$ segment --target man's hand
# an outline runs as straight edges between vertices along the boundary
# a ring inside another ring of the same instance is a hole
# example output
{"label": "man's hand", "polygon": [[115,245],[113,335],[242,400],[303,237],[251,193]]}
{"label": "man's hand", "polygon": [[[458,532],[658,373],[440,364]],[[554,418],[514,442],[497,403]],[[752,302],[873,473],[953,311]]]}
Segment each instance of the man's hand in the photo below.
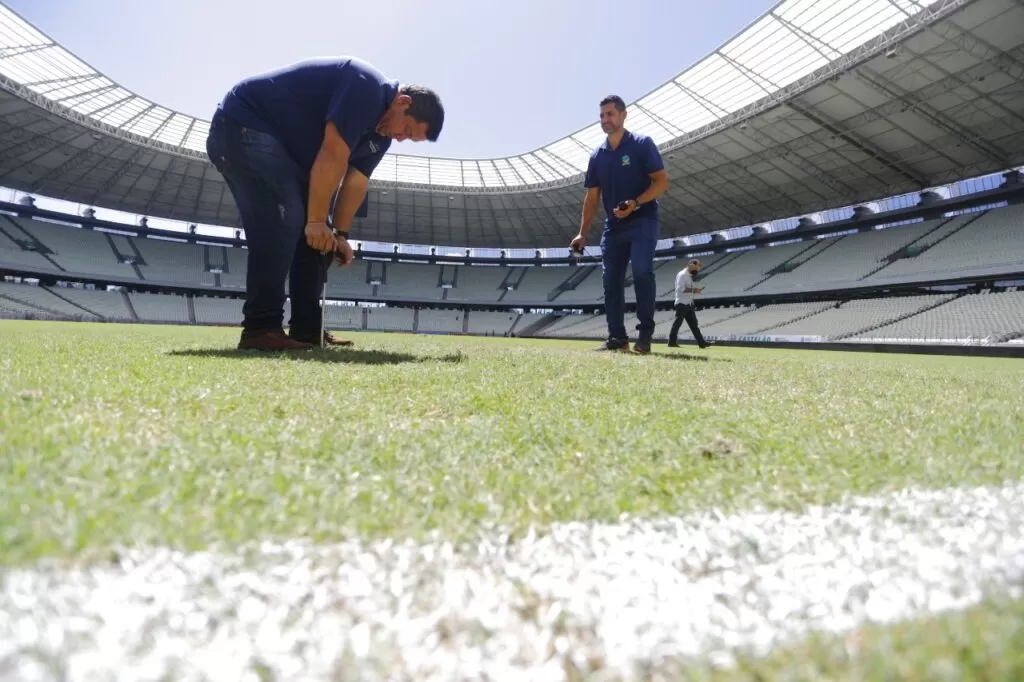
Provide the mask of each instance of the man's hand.
{"label": "man's hand", "polygon": [[343,266],[351,265],[354,261],[354,255],[353,250],[348,241],[344,238],[339,236],[335,238],[336,242],[335,255],[335,262],[336,262]]}
{"label": "man's hand", "polygon": [[[337,250],[337,245],[338,241],[329,227],[326,222],[310,222],[306,224],[305,231],[306,243],[312,248],[321,253],[329,253]],[[351,253],[350,247],[348,252]]]}
{"label": "man's hand", "polygon": [[694,291],[694,293],[699,294],[703,293],[704,289],[704,287],[699,287],[701,288],[696,288]]}
{"label": "man's hand", "polygon": [[[622,202],[613,209],[614,217],[621,220],[632,214],[638,207],[636,201],[632,200],[626,200],[628,201]],[[625,210],[622,210],[624,206]]]}
{"label": "man's hand", "polygon": [[587,238],[582,234],[578,234],[570,241],[570,250],[576,252],[582,252],[586,245]]}

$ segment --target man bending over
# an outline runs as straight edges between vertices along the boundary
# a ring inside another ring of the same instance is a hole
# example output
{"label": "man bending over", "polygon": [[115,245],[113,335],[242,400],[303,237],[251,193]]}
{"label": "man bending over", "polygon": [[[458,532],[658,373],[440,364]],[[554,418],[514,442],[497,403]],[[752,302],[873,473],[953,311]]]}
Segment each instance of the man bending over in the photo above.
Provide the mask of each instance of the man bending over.
{"label": "man bending over", "polygon": [[[248,267],[240,349],[277,350],[306,349],[320,344],[320,296],[328,271],[322,253],[332,254],[345,266],[354,259],[347,232],[365,198],[370,177],[393,140],[437,141],[443,125],[444,110],[438,95],[427,88],[387,79],[370,64],[349,56],[306,61],[243,80],[228,92],[212,117],[206,152],[230,189],[239,211],[248,247]],[[285,281],[289,284],[292,308],[288,337],[283,332]],[[336,192],[333,224],[338,236],[327,226],[328,216]],[[350,344],[325,335],[326,344]]]}

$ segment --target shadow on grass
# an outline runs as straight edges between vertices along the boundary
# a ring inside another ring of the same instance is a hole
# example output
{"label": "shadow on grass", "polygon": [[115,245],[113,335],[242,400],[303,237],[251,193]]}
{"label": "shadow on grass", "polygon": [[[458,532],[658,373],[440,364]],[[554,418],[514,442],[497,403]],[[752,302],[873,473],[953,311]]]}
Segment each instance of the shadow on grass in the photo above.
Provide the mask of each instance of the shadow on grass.
{"label": "shadow on grass", "polygon": [[665,353],[652,353],[652,356],[663,359],[682,361],[713,362],[732,362],[732,358],[712,357],[700,355],[695,355],[679,352],[667,352]]}
{"label": "shadow on grass", "polygon": [[172,356],[201,358],[252,359],[267,359],[280,358],[310,362],[376,365],[412,363],[461,363],[465,356],[460,352],[437,356],[419,356],[411,354],[377,350],[333,349],[328,350],[314,349],[310,350],[274,352],[216,348],[214,349],[193,349],[172,351],[168,354]]}

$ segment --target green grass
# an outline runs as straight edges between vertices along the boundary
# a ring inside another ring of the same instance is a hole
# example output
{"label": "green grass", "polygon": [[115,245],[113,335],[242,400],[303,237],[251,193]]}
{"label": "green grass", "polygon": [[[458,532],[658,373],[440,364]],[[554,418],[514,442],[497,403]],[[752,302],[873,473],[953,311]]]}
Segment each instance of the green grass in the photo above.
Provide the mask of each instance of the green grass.
{"label": "green grass", "polygon": [[993,602],[989,601],[968,609],[886,625],[868,625],[844,634],[813,634],[799,644],[781,647],[762,657],[740,654],[734,666],[716,669],[707,664],[696,664],[691,660],[665,662],[658,667],[659,679],[683,679],[695,682],[885,682],[897,680],[974,681],[1015,681],[1024,679],[1024,601]]}
{"label": "green grass", "polygon": [[727,682],[772,680],[776,682],[881,682],[891,680],[1012,681],[1024,679],[1024,601],[988,602],[961,612],[955,612],[884,626],[871,625],[845,635],[814,635],[798,645],[774,651],[768,657],[742,659],[736,669],[716,673],[697,673],[691,663],[681,666],[688,679]]}
{"label": "green grass", "polygon": [[471,538],[483,522],[505,524],[520,532],[532,523],[678,513],[718,506],[737,510],[760,504],[794,509],[837,500],[846,492],[871,493],[912,485],[991,484],[1024,475],[1023,365],[1020,361],[723,348],[658,350],[652,357],[592,354],[592,343],[357,334],[357,350],[329,350],[279,357],[234,351],[236,329],[17,322],[0,323],[0,566],[27,562],[43,556],[71,557],[119,544],[156,544],[195,548],[301,536],[323,541],[349,536],[420,536],[436,528],[452,539]]}

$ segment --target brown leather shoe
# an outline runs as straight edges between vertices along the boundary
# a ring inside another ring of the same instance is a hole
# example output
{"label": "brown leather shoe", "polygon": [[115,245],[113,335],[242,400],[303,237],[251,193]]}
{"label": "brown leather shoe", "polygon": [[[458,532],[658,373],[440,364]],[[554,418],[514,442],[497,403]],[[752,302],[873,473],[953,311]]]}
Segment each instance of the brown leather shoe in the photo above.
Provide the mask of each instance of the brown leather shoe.
{"label": "brown leather shoe", "polygon": [[313,345],[289,337],[280,329],[272,329],[253,332],[243,332],[237,348],[243,350],[282,351],[311,349]]}
{"label": "brown leather shoe", "polygon": [[[350,346],[355,345],[353,341],[336,337],[330,331],[324,331],[324,345],[329,346]],[[289,331],[290,338],[314,345],[318,345],[316,339],[316,333],[309,335],[295,334]]]}

